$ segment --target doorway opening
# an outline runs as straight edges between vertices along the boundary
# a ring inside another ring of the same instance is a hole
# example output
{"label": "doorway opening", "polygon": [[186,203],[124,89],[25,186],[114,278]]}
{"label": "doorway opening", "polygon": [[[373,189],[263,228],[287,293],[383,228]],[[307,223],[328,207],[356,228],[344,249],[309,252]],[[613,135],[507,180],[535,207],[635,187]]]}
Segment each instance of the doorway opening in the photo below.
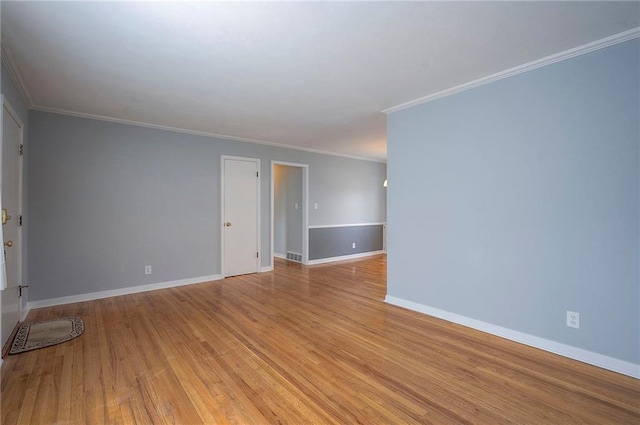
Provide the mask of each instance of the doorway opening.
{"label": "doorway opening", "polygon": [[271,248],[272,256],[271,263],[273,267],[275,257],[308,265],[308,164],[304,164],[276,161],[272,161],[271,180]]}

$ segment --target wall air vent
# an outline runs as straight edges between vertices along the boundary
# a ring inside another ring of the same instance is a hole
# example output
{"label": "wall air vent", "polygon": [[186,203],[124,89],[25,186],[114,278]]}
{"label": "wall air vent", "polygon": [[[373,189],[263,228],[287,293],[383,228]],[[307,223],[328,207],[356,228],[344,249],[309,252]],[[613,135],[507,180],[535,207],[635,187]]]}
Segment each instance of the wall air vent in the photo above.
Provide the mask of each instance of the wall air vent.
{"label": "wall air vent", "polygon": [[287,260],[293,261],[301,263],[302,261],[302,255],[297,253],[291,252],[288,251],[286,255]]}

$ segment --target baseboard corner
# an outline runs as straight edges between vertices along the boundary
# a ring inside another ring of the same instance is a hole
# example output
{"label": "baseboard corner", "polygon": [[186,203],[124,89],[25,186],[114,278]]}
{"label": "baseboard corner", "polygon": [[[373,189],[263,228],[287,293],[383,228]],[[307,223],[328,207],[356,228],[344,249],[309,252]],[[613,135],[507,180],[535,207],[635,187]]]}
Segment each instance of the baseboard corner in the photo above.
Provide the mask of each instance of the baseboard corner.
{"label": "baseboard corner", "polygon": [[506,328],[429,306],[393,296],[387,294],[384,301],[389,304],[404,308],[441,319],[529,346],[618,373],[635,378],[640,380],[640,364],[636,364],[601,354],[554,341]]}

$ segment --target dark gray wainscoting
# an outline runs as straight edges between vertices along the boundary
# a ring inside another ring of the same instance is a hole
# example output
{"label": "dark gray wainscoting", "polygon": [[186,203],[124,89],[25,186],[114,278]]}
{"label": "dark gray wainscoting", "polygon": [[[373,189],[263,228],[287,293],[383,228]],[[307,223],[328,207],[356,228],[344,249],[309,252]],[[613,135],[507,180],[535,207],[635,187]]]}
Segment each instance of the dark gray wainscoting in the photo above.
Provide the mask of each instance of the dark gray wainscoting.
{"label": "dark gray wainscoting", "polygon": [[[383,224],[374,224],[370,225],[358,225],[350,226],[313,228],[309,229],[309,260],[313,260],[379,251],[383,250]],[[355,248],[352,247],[355,242]]]}

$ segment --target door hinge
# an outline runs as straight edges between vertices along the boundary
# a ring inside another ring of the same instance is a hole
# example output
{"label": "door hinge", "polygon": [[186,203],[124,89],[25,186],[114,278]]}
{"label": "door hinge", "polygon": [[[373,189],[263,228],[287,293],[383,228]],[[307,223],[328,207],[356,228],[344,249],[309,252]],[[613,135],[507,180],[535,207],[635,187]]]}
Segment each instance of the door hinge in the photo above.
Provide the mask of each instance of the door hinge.
{"label": "door hinge", "polygon": [[21,144],[19,146],[19,152],[18,152],[21,157],[24,153],[24,146],[25,145]]}
{"label": "door hinge", "polygon": [[256,252],[256,256],[258,259],[259,255],[259,252]]}
{"label": "door hinge", "polygon": [[23,216],[21,215],[19,215],[18,220],[18,226],[22,226],[23,224]]}
{"label": "door hinge", "polygon": [[256,177],[259,177],[259,172],[256,172]]}

